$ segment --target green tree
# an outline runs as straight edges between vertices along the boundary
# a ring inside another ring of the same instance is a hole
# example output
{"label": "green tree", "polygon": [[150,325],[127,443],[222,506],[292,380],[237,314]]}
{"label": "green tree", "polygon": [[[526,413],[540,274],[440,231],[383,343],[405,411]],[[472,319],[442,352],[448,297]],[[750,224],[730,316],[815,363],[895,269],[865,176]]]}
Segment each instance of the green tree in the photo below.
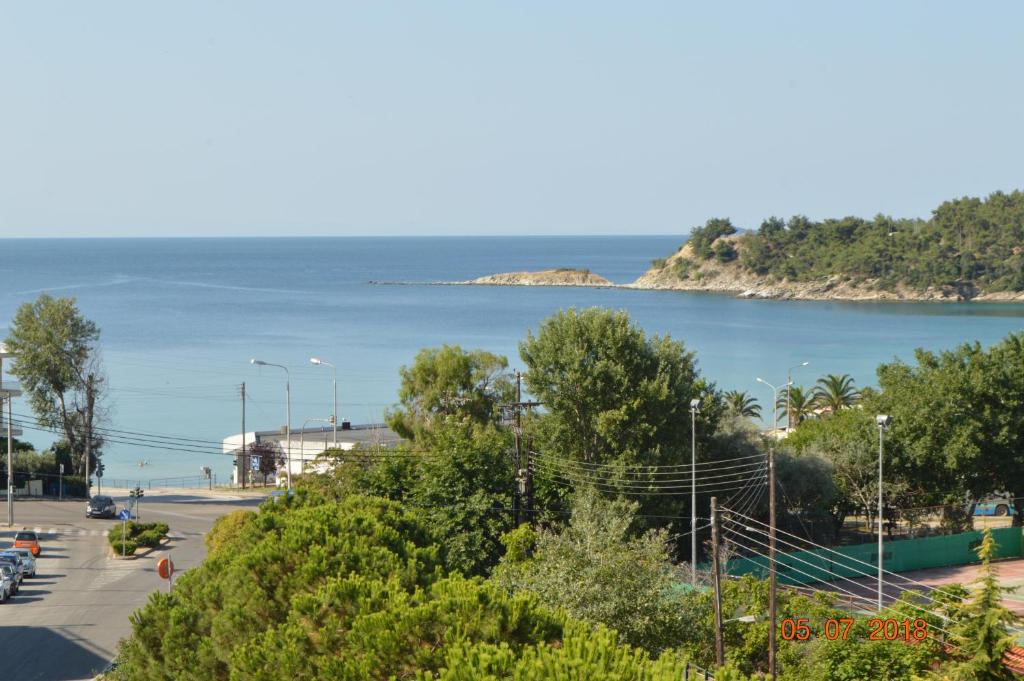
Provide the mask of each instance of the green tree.
{"label": "green tree", "polygon": [[539,531],[531,557],[523,559],[521,548],[513,559],[504,561],[497,572],[497,581],[513,590],[532,592],[547,604],[565,609],[573,617],[614,628],[627,643],[655,652],[674,646],[684,634],[687,624],[675,584],[680,580],[669,558],[667,531],[652,530],[637,537],[632,530],[639,505],[625,501],[604,499],[592,491],[582,491],[574,497],[569,525],[560,531],[545,528]]}
{"label": "green tree", "polygon": [[284,678],[311,681],[361,681],[367,679],[447,679],[451,681],[506,678],[614,678],[626,681],[674,681],[682,676],[684,658],[669,653],[654,661],[647,652],[622,644],[614,631],[577,621],[547,607],[530,593],[511,594],[495,583],[445,573],[427,523],[418,512],[392,502],[353,495],[336,502],[307,487],[305,479],[296,482],[296,496],[262,504],[258,513],[234,515],[218,522],[211,535],[207,560],[177,578],[174,593],[152,593],[146,605],[131,616],[132,634],[119,644],[118,667],[109,675],[114,679],[222,679],[268,681]]}
{"label": "green tree", "polygon": [[[526,385],[544,406],[545,413],[536,420],[536,433],[542,450],[578,461],[601,464],[615,461],[652,464],[676,454],[689,442],[690,426],[689,402],[693,397],[711,397],[711,389],[699,376],[693,356],[681,343],[666,337],[647,337],[624,313],[595,308],[580,311],[573,309],[557,313],[543,322],[535,336],[531,331],[520,345],[520,353],[527,366]],[[708,400],[708,408],[702,411],[698,427],[702,440],[712,433],[722,409],[717,400]]]}
{"label": "green tree", "polygon": [[21,305],[15,313],[5,343],[15,358],[10,372],[18,378],[36,417],[44,426],[61,429],[70,447],[76,469],[85,474],[85,458],[89,458],[89,474],[95,469],[103,441],[95,428],[101,415],[105,392],[105,381],[98,353],[99,328],[82,315],[73,298],[55,298],[43,293],[35,301]]}
{"label": "green tree", "polygon": [[959,654],[963,659],[948,669],[943,669],[943,677],[956,681],[1009,681],[1018,677],[1003,664],[1004,657],[1016,644],[1016,637],[1009,631],[1009,627],[1016,623],[1016,616],[1002,604],[1002,595],[1015,589],[1000,586],[997,566],[992,562],[997,556],[997,545],[990,529],[986,527],[977,554],[982,563],[979,575],[969,600],[962,608],[952,633],[953,639],[959,643]]}
{"label": "green tree", "polygon": [[756,398],[745,391],[732,390],[726,392],[722,395],[726,408],[729,413],[743,417],[760,418],[761,414],[761,408]]}
{"label": "green tree", "polygon": [[458,346],[443,345],[439,348],[425,348],[418,353],[412,367],[401,367],[400,404],[386,415],[387,424],[402,437],[415,439],[428,432],[438,418],[454,414],[466,415],[480,423],[494,423],[499,417],[499,404],[512,401],[515,394],[515,387],[510,377],[504,373],[508,365],[507,358],[481,350],[465,351]]}
{"label": "green tree", "polygon": [[816,403],[813,393],[801,386],[794,385],[779,394],[777,405],[777,410],[780,416],[789,415],[788,421],[796,426],[809,417],[815,416]]}
{"label": "green tree", "polygon": [[834,413],[858,403],[861,394],[856,390],[852,377],[846,374],[841,376],[834,374],[828,374],[818,380],[817,385],[814,390],[814,400],[817,406],[830,413]]}
{"label": "green tree", "polygon": [[452,416],[437,424],[428,449],[419,460],[418,470],[407,495],[408,502],[420,509],[423,516],[444,549],[443,555],[447,569],[473,575],[487,574],[502,556],[501,536],[512,527],[512,495],[515,483],[510,452],[512,443],[510,433],[491,424],[481,425],[466,417]]}

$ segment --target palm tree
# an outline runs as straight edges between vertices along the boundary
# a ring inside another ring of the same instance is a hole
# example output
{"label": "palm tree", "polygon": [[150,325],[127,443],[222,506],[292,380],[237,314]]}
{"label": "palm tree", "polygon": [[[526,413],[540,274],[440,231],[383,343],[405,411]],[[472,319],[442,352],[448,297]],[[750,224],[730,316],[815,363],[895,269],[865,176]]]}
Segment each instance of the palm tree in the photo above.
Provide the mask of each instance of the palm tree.
{"label": "palm tree", "polygon": [[745,391],[732,390],[724,393],[723,397],[728,411],[738,416],[743,417],[759,418],[761,414],[761,408],[756,398],[752,397]]}
{"label": "palm tree", "polygon": [[814,399],[819,407],[832,413],[853,405],[861,398],[860,392],[856,390],[853,379],[847,374],[842,375],[828,374],[818,380],[817,385],[814,390]]}
{"label": "palm tree", "polygon": [[[795,425],[810,417],[815,415],[815,398],[811,391],[799,386],[794,385],[789,388],[788,401],[788,406],[790,414],[790,422]],[[779,395],[776,407],[780,417],[785,416],[787,408],[787,394],[784,392]]]}

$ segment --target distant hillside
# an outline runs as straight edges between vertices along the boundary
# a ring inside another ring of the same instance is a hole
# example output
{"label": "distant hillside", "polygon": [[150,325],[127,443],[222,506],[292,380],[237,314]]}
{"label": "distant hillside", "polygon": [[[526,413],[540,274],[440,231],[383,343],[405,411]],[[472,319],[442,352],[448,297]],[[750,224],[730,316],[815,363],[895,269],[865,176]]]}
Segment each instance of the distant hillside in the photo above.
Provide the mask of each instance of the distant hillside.
{"label": "distant hillside", "polygon": [[959,299],[1024,300],[1024,191],[996,192],[986,199],[964,198],[942,203],[928,220],[896,219],[880,215],[870,220],[852,217],[814,222],[800,215],[785,221],[775,217],[765,220],[757,231],[740,235],[728,219],[713,219],[693,231],[688,242],[670,257],[652,262],[652,268],[630,286],[637,288],[661,288],[731,292],[754,297],[865,299],[955,300]]}

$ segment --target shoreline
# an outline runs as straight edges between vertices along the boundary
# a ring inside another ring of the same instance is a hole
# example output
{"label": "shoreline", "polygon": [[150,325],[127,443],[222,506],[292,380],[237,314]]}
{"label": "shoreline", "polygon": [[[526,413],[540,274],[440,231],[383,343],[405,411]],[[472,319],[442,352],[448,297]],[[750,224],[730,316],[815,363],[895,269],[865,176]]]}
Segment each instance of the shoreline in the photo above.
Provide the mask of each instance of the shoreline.
{"label": "shoreline", "polygon": [[[964,297],[921,294],[917,296],[899,295],[885,291],[861,290],[847,294],[841,293],[818,294],[798,290],[768,291],[761,289],[738,287],[647,285],[632,283],[618,284],[535,282],[484,282],[471,280],[459,281],[393,281],[369,280],[368,285],[387,286],[464,286],[518,288],[582,288],[695,293],[727,296],[743,300],[813,302],[884,303],[979,303],[1024,304],[1024,293],[995,293]],[[772,290],[780,285],[773,285]]]}

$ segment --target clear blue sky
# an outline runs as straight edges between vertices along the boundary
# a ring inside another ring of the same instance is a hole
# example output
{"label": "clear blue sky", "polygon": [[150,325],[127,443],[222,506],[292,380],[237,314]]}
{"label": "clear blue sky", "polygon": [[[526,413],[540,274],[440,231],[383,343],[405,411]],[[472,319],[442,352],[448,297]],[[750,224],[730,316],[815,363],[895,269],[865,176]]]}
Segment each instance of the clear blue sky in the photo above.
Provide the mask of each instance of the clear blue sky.
{"label": "clear blue sky", "polygon": [[748,3],[484,1],[446,2],[84,2],[9,2],[0,5],[0,236],[684,233],[711,216],[727,216],[747,228],[771,214],[924,216],[945,198],[1024,187],[1024,4],[1017,2],[752,2]]}

